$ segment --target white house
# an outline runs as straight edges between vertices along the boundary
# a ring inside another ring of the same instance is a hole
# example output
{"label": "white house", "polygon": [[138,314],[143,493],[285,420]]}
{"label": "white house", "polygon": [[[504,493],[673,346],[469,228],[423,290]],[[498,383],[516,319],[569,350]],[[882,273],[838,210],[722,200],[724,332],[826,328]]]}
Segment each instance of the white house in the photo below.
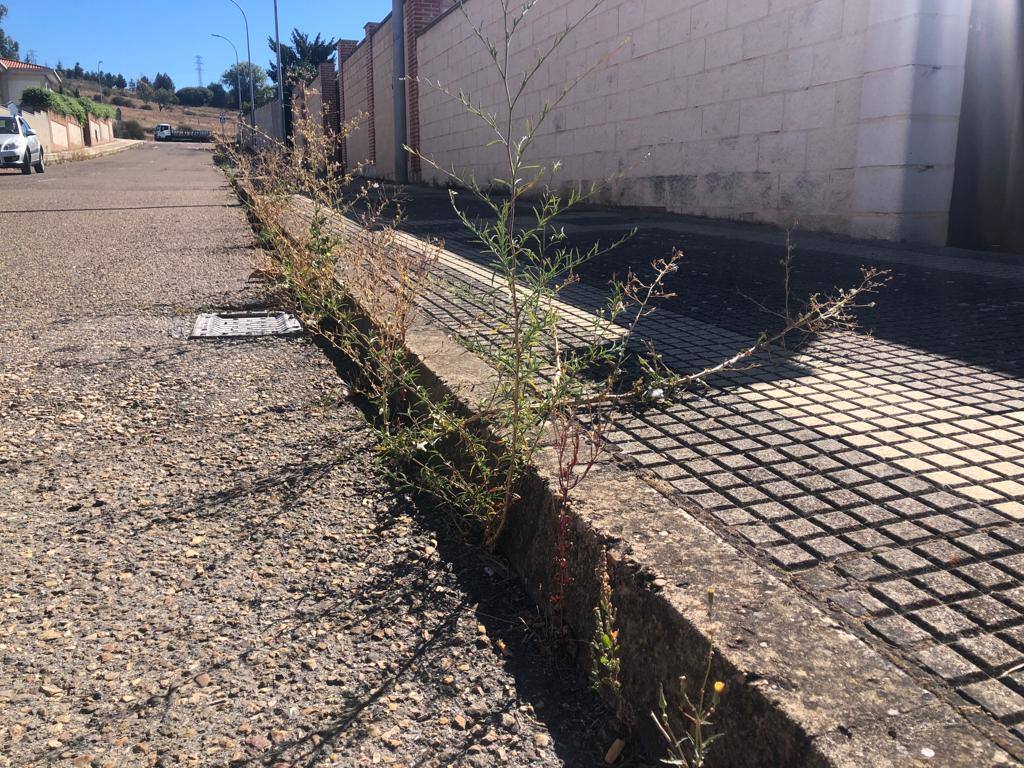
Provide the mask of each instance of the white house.
{"label": "white house", "polygon": [[19,103],[23,92],[27,89],[35,87],[50,90],[59,87],[61,81],[59,76],[54,70],[44,66],[7,59],[0,58],[0,105],[5,105],[11,102]]}

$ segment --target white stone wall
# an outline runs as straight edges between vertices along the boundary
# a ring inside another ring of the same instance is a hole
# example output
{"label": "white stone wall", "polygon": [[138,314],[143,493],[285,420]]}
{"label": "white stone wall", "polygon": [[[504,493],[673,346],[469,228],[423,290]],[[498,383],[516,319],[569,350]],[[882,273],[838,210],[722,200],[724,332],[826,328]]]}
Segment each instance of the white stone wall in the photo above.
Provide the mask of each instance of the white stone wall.
{"label": "white stone wall", "polygon": [[393,56],[393,27],[389,16],[373,34],[373,58],[376,146],[376,164],[366,169],[367,175],[393,178],[395,166],[394,151],[394,111],[393,78],[394,67]]}
{"label": "white stone wall", "polygon": [[350,121],[359,118],[359,122],[345,139],[349,164],[354,167],[368,162],[370,157],[369,130],[369,122],[366,115],[368,107],[368,95],[366,71],[366,58],[369,52],[369,47],[364,41],[342,65],[344,108],[346,119]]}
{"label": "white stone wall", "polygon": [[250,145],[259,148],[270,146],[276,141],[283,141],[283,129],[281,125],[281,106],[279,100],[275,100],[255,109],[256,131],[251,136]]}
{"label": "white stone wall", "polygon": [[[944,241],[961,93],[970,0],[609,0],[583,22],[536,76],[516,114],[521,119],[557,97],[561,85],[590,67],[597,66],[550,116],[534,147],[533,156],[539,162],[562,161],[559,183],[578,183],[623,174],[603,195],[607,203],[663,207],[673,212],[758,221],[881,237]],[[436,22],[418,39],[419,75],[465,92],[486,109],[502,109],[497,75],[469,25],[482,23],[486,34],[500,44],[500,8],[496,0],[468,0],[469,21],[457,9]],[[444,166],[452,164],[483,182],[499,171],[500,150],[486,147],[489,133],[450,96],[425,86],[421,91],[421,142],[425,154]],[[587,12],[594,0],[539,0],[514,41],[511,71],[520,73],[568,22]],[[424,168],[426,180],[442,181],[436,173]]]}

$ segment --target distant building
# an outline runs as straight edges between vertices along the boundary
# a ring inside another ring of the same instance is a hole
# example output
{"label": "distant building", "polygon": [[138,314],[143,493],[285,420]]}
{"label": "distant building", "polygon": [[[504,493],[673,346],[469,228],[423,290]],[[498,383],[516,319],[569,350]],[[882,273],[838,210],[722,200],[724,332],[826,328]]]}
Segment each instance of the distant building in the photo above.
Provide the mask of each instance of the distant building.
{"label": "distant building", "polygon": [[62,82],[59,76],[53,69],[44,66],[7,59],[0,58],[0,105],[5,105],[11,102],[19,103],[23,92],[30,88],[40,88],[51,90],[58,88]]}

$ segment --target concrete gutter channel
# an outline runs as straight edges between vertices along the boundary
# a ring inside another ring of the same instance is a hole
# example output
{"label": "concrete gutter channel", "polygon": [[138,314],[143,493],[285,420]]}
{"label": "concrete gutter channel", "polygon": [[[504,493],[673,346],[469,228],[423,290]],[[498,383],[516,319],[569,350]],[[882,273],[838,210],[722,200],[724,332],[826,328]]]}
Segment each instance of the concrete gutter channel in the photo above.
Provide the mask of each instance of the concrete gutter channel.
{"label": "concrete gutter channel", "polygon": [[[570,570],[572,581],[563,595],[567,621],[582,650],[588,648],[605,571],[612,589],[621,646],[622,695],[646,746],[656,755],[664,747],[649,720],[661,686],[671,701],[681,675],[699,681],[710,643],[718,646],[714,674],[728,685],[714,723],[723,736],[714,746],[709,765],[735,768],[857,766],[940,766],[970,768],[1021,764],[999,745],[1014,749],[1015,740],[983,717],[975,717],[926,688],[892,660],[834,620],[799,592],[698,521],[687,507],[689,503],[660,480],[607,453],[575,493]],[[499,546],[539,606],[547,605],[554,578],[554,548],[557,526],[557,454],[550,444],[541,448]],[[439,398],[450,397],[470,413],[493,382],[493,372],[486,363],[421,316],[407,336],[408,349],[420,368],[423,383]],[[295,209],[279,222],[284,232],[298,232],[307,221],[302,212],[309,202],[297,197]],[[402,247],[422,248],[426,245],[408,234],[398,235]],[[716,587],[715,614],[707,617],[707,588]],[[362,230],[347,219],[338,225],[356,237]],[[589,671],[589,652],[578,653],[580,665]]]}

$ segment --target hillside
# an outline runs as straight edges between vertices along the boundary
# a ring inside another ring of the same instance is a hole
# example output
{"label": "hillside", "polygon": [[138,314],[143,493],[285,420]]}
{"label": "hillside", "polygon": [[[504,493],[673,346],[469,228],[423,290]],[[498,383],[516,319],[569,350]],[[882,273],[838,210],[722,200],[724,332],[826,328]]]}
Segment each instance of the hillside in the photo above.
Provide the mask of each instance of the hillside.
{"label": "hillside", "polygon": [[[183,127],[199,130],[209,130],[216,133],[221,133],[220,114],[225,113],[229,118],[224,127],[227,136],[234,136],[236,112],[209,107],[189,107],[177,106],[166,108],[161,112],[155,102],[148,105],[151,109],[146,109],[141,99],[137,99],[128,91],[122,94],[115,90],[113,95],[121,95],[132,102],[133,106],[120,106],[123,120],[137,120],[147,133],[147,139],[151,140],[154,126],[160,123],[170,123],[174,128]],[[111,103],[110,98],[102,95],[102,89],[96,82],[72,79],[64,79],[65,91],[72,94],[77,87],[81,96],[105,103]]]}

